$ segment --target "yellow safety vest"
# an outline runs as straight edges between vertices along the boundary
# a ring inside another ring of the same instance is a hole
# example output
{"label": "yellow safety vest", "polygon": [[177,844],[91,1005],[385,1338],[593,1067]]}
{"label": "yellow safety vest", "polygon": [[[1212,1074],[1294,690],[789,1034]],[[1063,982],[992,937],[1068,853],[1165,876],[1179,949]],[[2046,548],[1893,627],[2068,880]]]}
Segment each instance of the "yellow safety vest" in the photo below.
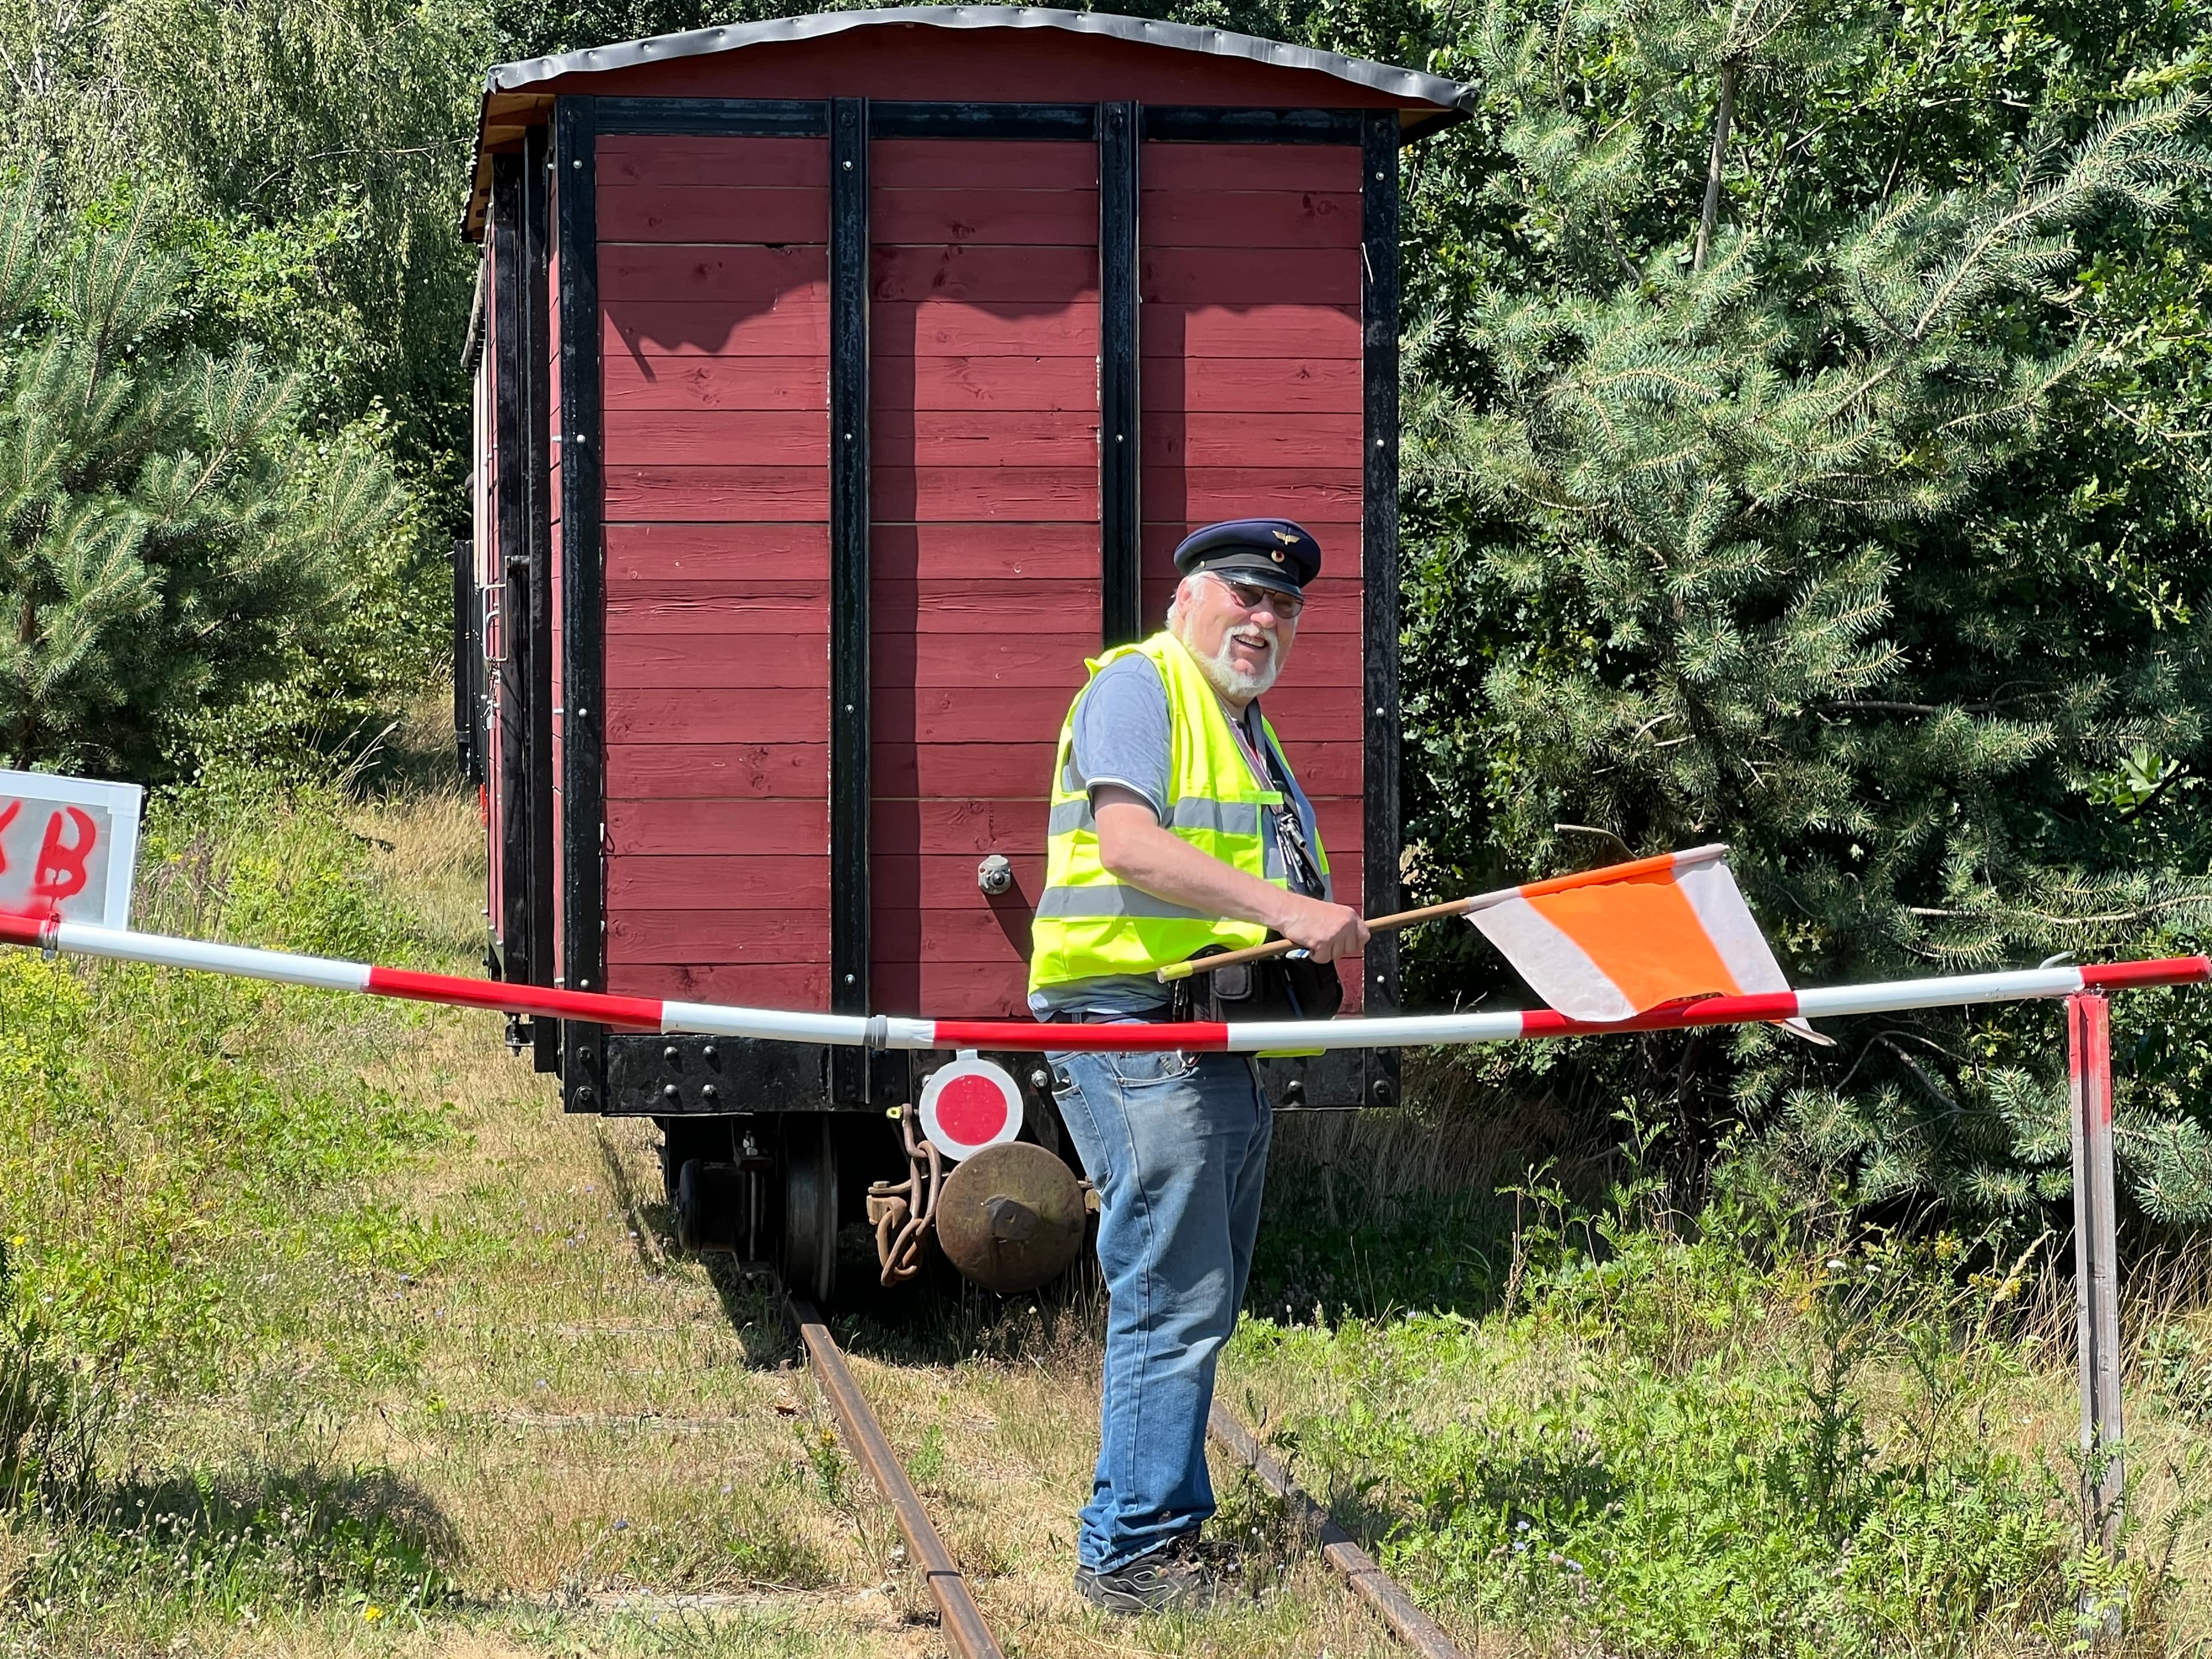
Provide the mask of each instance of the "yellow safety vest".
{"label": "yellow safety vest", "polygon": [[[1210,916],[1163,900],[1120,880],[1103,866],[1089,793],[1072,769],[1074,721],[1089,684],[1073,703],[1060,735],[1053,776],[1045,886],[1035,914],[1030,989],[1108,975],[1144,974],[1188,958],[1209,945],[1234,949],[1261,943],[1267,932],[1257,924]],[[1169,787],[1164,827],[1188,843],[1242,871],[1281,887],[1289,884],[1272,836],[1266,833],[1263,809],[1296,810],[1253,774],[1216,692],[1181,642],[1164,631],[1136,644],[1115,647],[1086,664],[1092,678],[1121,658],[1139,653],[1154,662],[1165,688],[1170,727]],[[1311,853],[1322,874],[1328,870],[1317,833]],[[1263,717],[1266,739],[1280,758],[1281,748]]]}

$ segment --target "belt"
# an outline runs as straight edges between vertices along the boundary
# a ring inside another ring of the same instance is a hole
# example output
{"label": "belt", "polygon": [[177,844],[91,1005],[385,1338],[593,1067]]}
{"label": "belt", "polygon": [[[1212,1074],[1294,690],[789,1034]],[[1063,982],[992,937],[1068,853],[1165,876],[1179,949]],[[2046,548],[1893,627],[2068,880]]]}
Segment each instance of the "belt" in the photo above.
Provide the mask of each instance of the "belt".
{"label": "belt", "polygon": [[1104,1024],[1133,1020],[1149,1023],[1161,1023],[1169,1020],[1172,1012],[1170,1005],[1161,1005],[1147,1010],[1109,1012],[1097,1011],[1069,1010],[1057,1011],[1049,1017],[1049,1023]]}

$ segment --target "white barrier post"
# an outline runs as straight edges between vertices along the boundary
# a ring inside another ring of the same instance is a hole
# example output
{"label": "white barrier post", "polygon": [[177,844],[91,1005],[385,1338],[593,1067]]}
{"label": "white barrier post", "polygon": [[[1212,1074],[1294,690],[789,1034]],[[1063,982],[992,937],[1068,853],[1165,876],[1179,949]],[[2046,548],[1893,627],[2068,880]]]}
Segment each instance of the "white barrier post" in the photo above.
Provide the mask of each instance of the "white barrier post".
{"label": "white barrier post", "polygon": [[2072,1118],[2077,1303],[2077,1347],[2084,1455],[2084,1510],[2107,1555],[2116,1551],[2124,1476],[2120,1445],[2123,1430],[2115,1209],[2115,1187],[2109,1003],[2102,994],[2081,993],[2066,997]]}

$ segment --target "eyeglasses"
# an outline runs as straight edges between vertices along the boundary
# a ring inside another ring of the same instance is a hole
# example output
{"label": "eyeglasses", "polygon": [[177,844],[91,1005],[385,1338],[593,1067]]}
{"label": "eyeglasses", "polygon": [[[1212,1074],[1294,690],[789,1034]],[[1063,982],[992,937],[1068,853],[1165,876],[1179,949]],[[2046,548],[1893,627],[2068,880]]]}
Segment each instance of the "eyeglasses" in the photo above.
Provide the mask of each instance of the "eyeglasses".
{"label": "eyeglasses", "polygon": [[1296,622],[1305,605],[1304,597],[1291,595],[1263,585],[1238,581],[1215,573],[1208,573],[1226,591],[1240,610],[1249,612],[1267,609],[1281,619]]}

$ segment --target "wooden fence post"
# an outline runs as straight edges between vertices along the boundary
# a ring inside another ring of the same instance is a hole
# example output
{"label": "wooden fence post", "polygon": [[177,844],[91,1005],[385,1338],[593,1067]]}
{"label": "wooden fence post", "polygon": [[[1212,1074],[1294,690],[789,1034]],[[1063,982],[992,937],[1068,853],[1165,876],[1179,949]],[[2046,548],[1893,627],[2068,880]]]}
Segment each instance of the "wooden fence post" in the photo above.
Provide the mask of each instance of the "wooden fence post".
{"label": "wooden fence post", "polygon": [[2084,1454],[2084,1508],[2107,1555],[2117,1549],[2124,1473],[2119,1448],[2123,1430],[2115,1214],[2115,1188],[2109,1005],[2104,994],[2086,993],[2066,997],[2072,1120],[2077,1301],[2077,1342]]}

